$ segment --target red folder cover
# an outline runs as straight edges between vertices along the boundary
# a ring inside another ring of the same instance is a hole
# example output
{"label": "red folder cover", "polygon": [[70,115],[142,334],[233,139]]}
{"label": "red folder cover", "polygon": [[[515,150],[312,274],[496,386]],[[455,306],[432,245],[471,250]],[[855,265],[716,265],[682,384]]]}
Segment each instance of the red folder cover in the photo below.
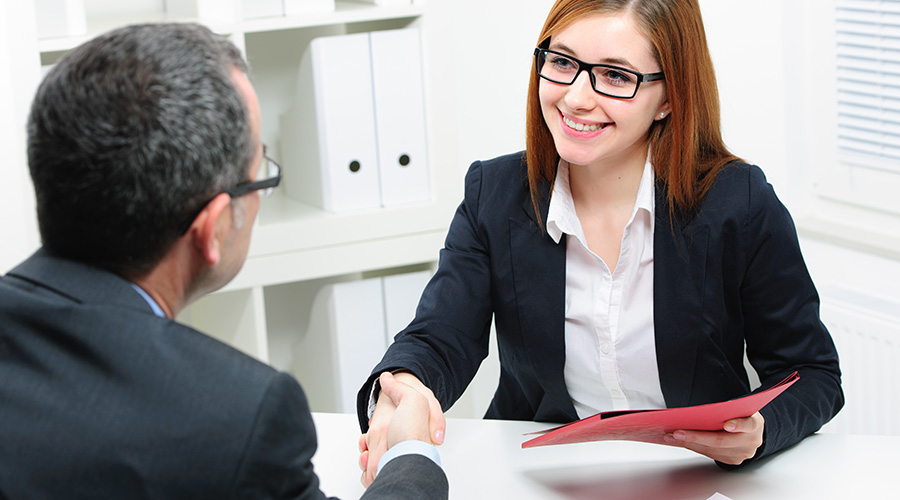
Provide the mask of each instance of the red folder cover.
{"label": "red folder cover", "polygon": [[799,379],[799,373],[794,373],[769,389],[740,398],[723,402],[689,407],[646,410],[632,410],[603,412],[571,423],[532,434],[543,434],[523,443],[521,448],[605,440],[628,440],[664,444],[663,436],[676,430],[694,430],[713,431],[722,430],[725,422],[731,419],[751,416],[771,401]]}

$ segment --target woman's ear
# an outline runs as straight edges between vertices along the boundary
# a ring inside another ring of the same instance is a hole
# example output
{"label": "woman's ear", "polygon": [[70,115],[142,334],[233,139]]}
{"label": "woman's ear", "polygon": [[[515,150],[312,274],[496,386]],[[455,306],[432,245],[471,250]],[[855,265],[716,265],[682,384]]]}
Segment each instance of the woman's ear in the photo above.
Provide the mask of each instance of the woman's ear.
{"label": "woman's ear", "polygon": [[660,120],[665,118],[671,111],[671,106],[668,100],[667,100],[658,108],[657,113],[654,118],[656,120]]}
{"label": "woman's ear", "polygon": [[221,245],[224,240],[220,238],[221,228],[230,226],[226,209],[230,204],[232,198],[227,194],[221,193],[208,203],[193,221],[187,233],[192,239],[199,256],[210,266],[217,265],[221,258]]}

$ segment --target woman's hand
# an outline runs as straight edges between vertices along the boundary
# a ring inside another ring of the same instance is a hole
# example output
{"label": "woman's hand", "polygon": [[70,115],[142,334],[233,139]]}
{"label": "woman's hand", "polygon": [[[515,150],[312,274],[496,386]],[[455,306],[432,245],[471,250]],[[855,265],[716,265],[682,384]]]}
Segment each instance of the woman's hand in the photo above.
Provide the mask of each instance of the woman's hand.
{"label": "woman's hand", "polygon": [[723,463],[733,465],[738,465],[755,455],[757,450],[763,443],[764,417],[758,412],[749,417],[730,420],[724,423],[723,431],[698,431],[678,430],[664,436],[664,440],[668,445],[681,446]]}
{"label": "woman's hand", "polygon": [[[361,482],[365,487],[369,486],[375,478],[379,461],[388,448],[401,441],[417,435],[418,431],[410,426],[414,424],[402,410],[398,416],[394,414],[403,409],[397,406],[404,403],[395,396],[401,393],[394,391],[387,391],[383,389],[379,394],[376,406],[369,423],[369,431],[361,436],[359,442],[360,455],[359,464],[362,471]],[[416,390],[427,401],[428,411],[427,433],[432,444],[439,445],[443,443],[446,423],[440,404],[431,391],[416,377],[410,373],[402,372],[392,375],[388,383],[399,382]],[[382,388],[385,383],[382,378]]]}

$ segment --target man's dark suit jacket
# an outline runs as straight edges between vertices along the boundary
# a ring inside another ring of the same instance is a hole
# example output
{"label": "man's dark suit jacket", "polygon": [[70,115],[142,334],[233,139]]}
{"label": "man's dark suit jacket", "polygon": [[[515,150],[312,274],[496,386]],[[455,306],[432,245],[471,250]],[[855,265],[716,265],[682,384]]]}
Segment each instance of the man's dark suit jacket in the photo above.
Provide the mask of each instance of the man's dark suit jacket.
{"label": "man's dark suit jacket", "polygon": [[[749,393],[750,386],[743,362],[744,345],[764,387],[770,387],[797,369],[801,380],[762,411],[765,421],[765,442],[757,457],[782,449],[812,433],[831,418],[843,405],[837,354],[832,341],[818,317],[819,298],[803,261],[792,220],[758,167],[733,162],[722,171],[694,216],[684,218],[670,215],[664,187],[657,185],[654,243],[654,314],[656,351],[662,391],[668,408],[728,400]],[[446,410],[460,397],[486,355],[492,316],[495,322],[501,367],[499,385],[485,417],[567,423],[578,418],[564,381],[565,348],[564,337],[566,251],[565,238],[557,245],[537,224],[529,192],[523,153],[519,153],[472,165],[466,177],[464,199],[452,221],[436,274],[424,291],[414,320],[397,338],[373,373],[407,368],[429,386]],[[365,409],[372,377],[360,392],[358,408],[361,428],[366,429]],[[549,185],[544,185],[540,213],[545,224],[549,205]]]}
{"label": "man's dark suit jacket", "polygon": [[[205,335],[165,318],[157,317],[128,282],[112,274],[39,251],[0,280],[0,498],[151,499],[324,498],[310,460],[316,449],[315,430],[304,393],[293,379]],[[411,455],[396,459],[386,466],[363,498],[447,498],[447,483],[443,471],[426,457]]]}

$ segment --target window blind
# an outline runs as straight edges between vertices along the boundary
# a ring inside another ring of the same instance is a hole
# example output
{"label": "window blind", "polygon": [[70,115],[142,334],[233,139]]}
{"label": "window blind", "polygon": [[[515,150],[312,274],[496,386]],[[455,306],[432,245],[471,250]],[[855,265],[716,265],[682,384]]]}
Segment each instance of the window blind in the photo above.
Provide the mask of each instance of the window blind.
{"label": "window blind", "polygon": [[838,0],[836,4],[837,78],[838,103],[837,132],[837,144],[841,159],[855,165],[900,173],[900,0]]}

